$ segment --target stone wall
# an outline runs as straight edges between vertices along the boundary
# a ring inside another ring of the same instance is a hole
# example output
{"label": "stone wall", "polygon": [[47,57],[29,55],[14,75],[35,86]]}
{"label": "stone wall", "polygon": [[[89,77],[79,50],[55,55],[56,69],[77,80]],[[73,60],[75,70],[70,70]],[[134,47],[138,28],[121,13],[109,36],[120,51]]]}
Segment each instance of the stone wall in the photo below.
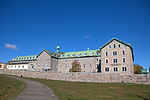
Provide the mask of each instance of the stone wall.
{"label": "stone wall", "polygon": [[72,81],[89,82],[103,82],[101,83],[111,82],[132,83],[149,84],[150,84],[150,74],[144,75],[146,74],[138,74],[140,75],[135,74],[125,75],[117,73],[119,74],[115,74],[115,73],[110,74],[110,73],[108,74],[104,73],[106,74],[98,73],[66,73],[50,72],[38,72],[19,70],[20,71],[11,70],[13,71],[7,70],[0,70],[0,74],[16,75],[19,76],[28,77],[37,78],[46,79],[55,80]]}

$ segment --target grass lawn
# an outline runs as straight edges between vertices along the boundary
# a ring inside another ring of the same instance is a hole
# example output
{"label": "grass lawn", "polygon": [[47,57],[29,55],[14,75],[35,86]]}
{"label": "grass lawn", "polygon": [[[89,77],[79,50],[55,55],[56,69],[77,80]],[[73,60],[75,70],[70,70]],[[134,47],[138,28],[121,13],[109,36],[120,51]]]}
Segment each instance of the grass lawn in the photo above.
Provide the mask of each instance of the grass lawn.
{"label": "grass lawn", "polygon": [[0,75],[0,100],[11,100],[19,94],[26,86],[27,85],[23,82],[19,80],[11,78],[6,77],[2,75]]}
{"label": "grass lawn", "polygon": [[[133,84],[117,83],[91,83],[79,82],[75,82],[57,81],[53,80],[37,79],[31,79],[37,81],[38,81],[46,85],[51,88],[58,97],[61,100],[150,100],[150,85]],[[30,79],[32,78],[27,78]]]}

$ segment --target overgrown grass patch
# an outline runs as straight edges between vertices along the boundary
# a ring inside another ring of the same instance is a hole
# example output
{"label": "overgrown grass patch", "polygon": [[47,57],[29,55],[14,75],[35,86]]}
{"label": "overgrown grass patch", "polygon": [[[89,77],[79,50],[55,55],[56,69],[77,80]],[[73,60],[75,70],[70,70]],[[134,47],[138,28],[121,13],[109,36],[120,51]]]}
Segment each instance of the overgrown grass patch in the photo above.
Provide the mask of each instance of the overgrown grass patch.
{"label": "overgrown grass patch", "polygon": [[117,83],[99,83],[81,82],[75,82],[59,81],[53,80],[39,79],[27,78],[33,80],[38,81],[46,85],[51,88],[58,97],[61,100],[150,100],[150,85],[136,84]]}
{"label": "overgrown grass patch", "polygon": [[19,80],[12,78],[7,77],[3,75],[0,75],[0,100],[11,100],[19,94],[26,86],[27,85],[23,82]]}

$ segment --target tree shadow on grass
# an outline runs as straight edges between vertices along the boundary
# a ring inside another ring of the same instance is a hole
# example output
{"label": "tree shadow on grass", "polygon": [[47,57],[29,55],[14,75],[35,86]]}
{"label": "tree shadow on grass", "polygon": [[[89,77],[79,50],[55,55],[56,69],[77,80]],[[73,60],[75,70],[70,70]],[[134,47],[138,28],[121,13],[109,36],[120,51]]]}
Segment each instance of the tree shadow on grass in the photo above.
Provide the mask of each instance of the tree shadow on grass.
{"label": "tree shadow on grass", "polygon": [[150,100],[150,99],[142,97],[143,96],[135,95],[138,97],[144,100]]}

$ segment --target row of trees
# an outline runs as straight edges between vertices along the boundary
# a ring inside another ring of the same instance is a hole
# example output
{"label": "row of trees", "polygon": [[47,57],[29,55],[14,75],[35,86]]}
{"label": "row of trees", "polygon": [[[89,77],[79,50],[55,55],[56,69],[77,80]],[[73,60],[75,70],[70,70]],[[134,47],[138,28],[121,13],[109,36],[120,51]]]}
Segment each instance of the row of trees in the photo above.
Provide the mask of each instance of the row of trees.
{"label": "row of trees", "polygon": [[[68,70],[70,71],[68,72],[81,72],[81,67],[80,63],[76,60],[74,60],[72,64],[72,68]],[[138,64],[134,64],[134,73],[137,74],[141,74],[141,69],[143,69],[143,67],[142,66]]]}

